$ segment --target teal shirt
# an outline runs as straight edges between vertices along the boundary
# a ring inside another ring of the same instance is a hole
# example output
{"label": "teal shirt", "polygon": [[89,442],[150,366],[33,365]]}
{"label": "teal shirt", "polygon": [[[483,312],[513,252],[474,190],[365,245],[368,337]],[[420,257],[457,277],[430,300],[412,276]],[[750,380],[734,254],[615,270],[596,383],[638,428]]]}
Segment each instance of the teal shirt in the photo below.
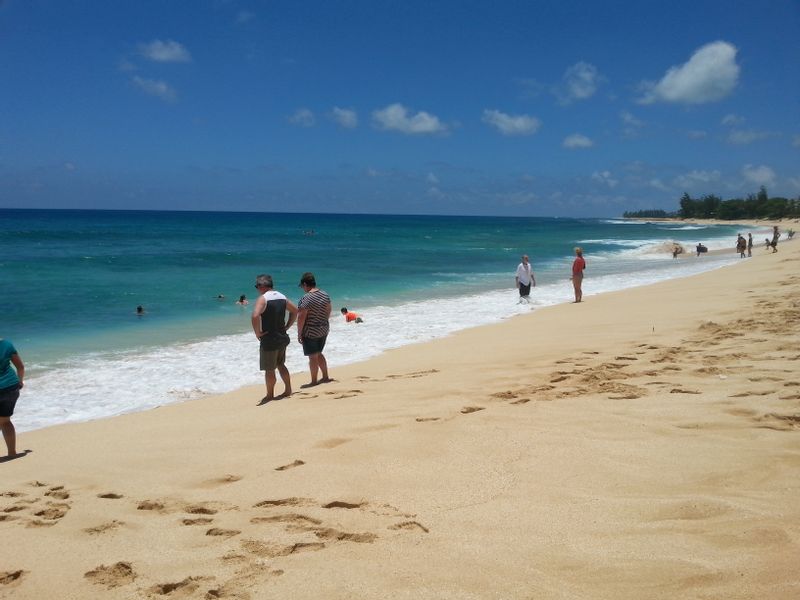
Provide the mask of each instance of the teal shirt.
{"label": "teal shirt", "polygon": [[0,389],[2,389],[16,385],[20,382],[15,369],[11,365],[11,357],[18,352],[9,340],[0,339]]}

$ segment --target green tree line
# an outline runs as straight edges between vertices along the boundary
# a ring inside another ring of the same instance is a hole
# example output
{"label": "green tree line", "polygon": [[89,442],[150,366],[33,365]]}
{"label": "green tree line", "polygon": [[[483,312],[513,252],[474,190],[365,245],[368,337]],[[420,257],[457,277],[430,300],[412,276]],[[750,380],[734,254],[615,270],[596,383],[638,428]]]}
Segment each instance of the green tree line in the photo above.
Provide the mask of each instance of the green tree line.
{"label": "green tree line", "polygon": [[738,199],[723,200],[715,195],[707,195],[697,199],[692,198],[685,192],[680,201],[680,208],[677,215],[682,218],[710,218],[724,220],[747,219],[776,219],[800,217],[800,199],[789,199],[781,197],[769,198],[766,187],[762,186],[757,194],[750,194],[744,199]]}
{"label": "green tree line", "polygon": [[676,213],[667,213],[666,211],[659,209],[647,209],[649,210],[626,211],[622,214],[624,218],[664,218],[677,216]]}

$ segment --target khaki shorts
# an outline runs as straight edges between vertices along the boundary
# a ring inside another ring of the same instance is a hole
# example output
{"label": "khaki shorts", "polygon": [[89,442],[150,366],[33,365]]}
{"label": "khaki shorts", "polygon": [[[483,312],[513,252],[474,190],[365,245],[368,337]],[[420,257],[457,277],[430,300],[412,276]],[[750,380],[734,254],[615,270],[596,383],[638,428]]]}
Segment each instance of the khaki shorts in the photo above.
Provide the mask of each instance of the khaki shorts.
{"label": "khaki shorts", "polygon": [[270,350],[260,349],[260,370],[265,371],[273,371],[279,366],[285,365],[286,347],[282,348],[277,350]]}

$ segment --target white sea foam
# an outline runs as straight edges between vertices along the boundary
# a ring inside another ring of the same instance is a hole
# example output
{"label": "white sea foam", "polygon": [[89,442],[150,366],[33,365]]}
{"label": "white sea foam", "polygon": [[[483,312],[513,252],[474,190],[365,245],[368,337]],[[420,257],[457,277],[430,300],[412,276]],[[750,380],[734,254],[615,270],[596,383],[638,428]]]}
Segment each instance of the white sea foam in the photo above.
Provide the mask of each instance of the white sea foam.
{"label": "white sea foam", "polygon": [[[251,333],[219,336],[205,341],[123,352],[88,355],[64,361],[28,378],[14,419],[19,430],[25,431],[62,423],[88,420],[148,409],[162,405],[230,391],[248,385],[263,385],[263,374],[258,371],[258,344]],[[337,366],[365,360],[389,349],[442,337],[462,329],[497,322],[541,307],[572,301],[572,289],[567,277],[558,273],[558,280],[535,287],[531,305],[517,304],[518,296],[513,288],[465,296],[371,307],[363,313],[364,324],[347,324],[334,312],[326,354],[334,378]],[[727,259],[710,257],[699,260],[674,261],[664,268],[603,275],[602,261],[595,267],[596,256],[592,258],[585,288],[585,296],[637,286],[714,269],[733,262]],[[307,380],[306,361],[298,344],[294,340],[287,351],[287,366],[295,375],[295,388]],[[260,388],[252,400],[257,401],[261,394]]]}

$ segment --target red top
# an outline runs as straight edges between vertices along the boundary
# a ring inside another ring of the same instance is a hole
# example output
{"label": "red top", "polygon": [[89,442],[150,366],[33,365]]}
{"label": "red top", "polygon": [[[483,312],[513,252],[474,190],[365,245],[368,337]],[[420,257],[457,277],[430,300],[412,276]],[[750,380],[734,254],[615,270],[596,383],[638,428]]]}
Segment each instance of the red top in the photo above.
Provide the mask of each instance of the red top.
{"label": "red top", "polygon": [[346,322],[350,322],[356,320],[358,316],[356,313],[352,312],[348,312],[344,314],[346,321]]}
{"label": "red top", "polygon": [[578,275],[582,275],[583,270],[584,270],[586,265],[585,261],[581,255],[575,258],[572,266],[572,270],[573,276]]}

